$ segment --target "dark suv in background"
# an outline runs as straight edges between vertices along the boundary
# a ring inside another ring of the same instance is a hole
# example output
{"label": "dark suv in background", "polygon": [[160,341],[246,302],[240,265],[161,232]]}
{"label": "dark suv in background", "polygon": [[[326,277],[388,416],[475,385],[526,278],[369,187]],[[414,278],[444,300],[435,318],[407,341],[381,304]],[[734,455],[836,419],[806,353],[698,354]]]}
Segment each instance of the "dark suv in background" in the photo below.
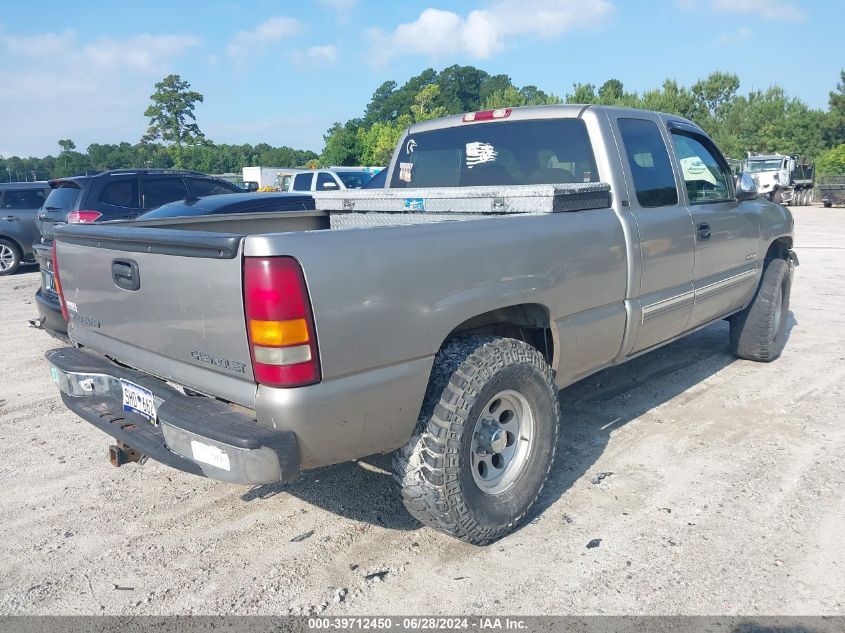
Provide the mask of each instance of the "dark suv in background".
{"label": "dark suv in background", "polygon": [[41,271],[42,285],[36,294],[40,322],[44,327],[66,333],[67,327],[55,289],[52,267],[53,226],[66,223],[91,223],[122,219],[130,219],[164,204],[182,199],[221,194],[238,193],[243,191],[232,183],[197,172],[163,169],[120,169],[50,180],[51,190],[39,213],[36,223],[41,236],[40,242],[32,246]]}

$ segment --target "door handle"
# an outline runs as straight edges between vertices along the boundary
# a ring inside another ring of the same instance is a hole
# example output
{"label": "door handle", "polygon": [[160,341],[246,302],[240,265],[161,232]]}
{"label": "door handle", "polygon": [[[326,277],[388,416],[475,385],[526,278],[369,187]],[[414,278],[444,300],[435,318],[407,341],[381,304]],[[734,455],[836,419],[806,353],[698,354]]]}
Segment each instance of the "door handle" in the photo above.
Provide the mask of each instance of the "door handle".
{"label": "door handle", "polygon": [[114,284],[120,288],[131,291],[137,291],[140,287],[140,277],[137,263],[132,260],[114,260],[112,264],[112,276]]}
{"label": "door handle", "polygon": [[697,227],[697,236],[699,240],[705,240],[710,239],[711,235],[711,229],[709,223],[705,222],[701,222]]}
{"label": "door handle", "polygon": [[3,220],[12,221],[13,221],[17,219],[15,216],[10,215],[4,217]]}

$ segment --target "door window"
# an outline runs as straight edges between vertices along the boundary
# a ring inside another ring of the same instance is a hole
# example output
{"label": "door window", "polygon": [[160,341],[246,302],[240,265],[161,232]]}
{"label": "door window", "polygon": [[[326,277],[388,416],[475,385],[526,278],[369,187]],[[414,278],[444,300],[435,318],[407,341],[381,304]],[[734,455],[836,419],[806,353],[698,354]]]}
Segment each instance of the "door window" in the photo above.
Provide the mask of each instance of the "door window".
{"label": "door window", "polygon": [[311,184],[313,177],[313,173],[302,173],[296,175],[294,179],[293,188],[291,188],[295,191],[311,191]]}
{"label": "door window", "polygon": [[167,203],[186,198],[188,194],[187,190],[181,178],[160,178],[158,179],[147,179],[144,183],[144,204],[145,208],[153,208]]}
{"label": "door window", "polygon": [[35,189],[29,189],[25,190],[6,190],[3,200],[3,209],[36,209],[41,207],[44,203],[47,193],[45,190]]}
{"label": "door window", "polygon": [[226,183],[208,179],[194,178],[188,178],[187,182],[192,195],[199,197],[204,196],[225,194],[237,192],[239,190],[233,186],[230,186]]}
{"label": "door window", "polygon": [[627,156],[638,201],[641,207],[651,207],[672,206],[678,204],[678,194],[675,179],[666,147],[657,124],[646,119],[619,119],[618,124]]}
{"label": "door window", "polygon": [[99,196],[99,202],[106,205],[115,206],[125,208],[139,208],[138,183],[137,175],[130,178],[124,178],[108,182],[103,188]]}
{"label": "door window", "polygon": [[320,191],[327,190],[336,190],[340,189],[337,182],[331,174],[324,172],[319,172],[317,175],[317,179],[316,190]]}
{"label": "door window", "polygon": [[731,200],[733,195],[730,185],[730,172],[724,160],[707,145],[694,136],[679,132],[673,130],[672,135],[678,159],[685,182],[690,205]]}

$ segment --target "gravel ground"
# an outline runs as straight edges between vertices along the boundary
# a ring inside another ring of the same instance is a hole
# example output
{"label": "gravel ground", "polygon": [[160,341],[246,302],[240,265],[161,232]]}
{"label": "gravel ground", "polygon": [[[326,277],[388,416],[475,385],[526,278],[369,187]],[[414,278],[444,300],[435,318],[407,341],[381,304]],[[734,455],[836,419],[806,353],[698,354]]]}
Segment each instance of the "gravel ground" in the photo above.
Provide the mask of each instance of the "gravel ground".
{"label": "gravel ground", "polygon": [[0,279],[0,442],[5,447],[0,469],[0,614],[183,614],[188,613],[465,614],[845,614],[845,365],[844,210],[796,207],[797,249],[801,260],[793,290],[789,341],[780,361],[766,365],[734,360],[728,352],[726,323],[718,323],[661,350],[593,376],[560,392],[564,421],[558,462],[532,522],[486,549],[470,546],[415,524],[403,510],[381,457],[309,472],[292,484],[249,488],[200,479],[153,463],[112,468],[106,458],[107,437],[63,408],[42,354],[60,343],[25,323],[36,314],[33,298],[39,276],[33,268]]}

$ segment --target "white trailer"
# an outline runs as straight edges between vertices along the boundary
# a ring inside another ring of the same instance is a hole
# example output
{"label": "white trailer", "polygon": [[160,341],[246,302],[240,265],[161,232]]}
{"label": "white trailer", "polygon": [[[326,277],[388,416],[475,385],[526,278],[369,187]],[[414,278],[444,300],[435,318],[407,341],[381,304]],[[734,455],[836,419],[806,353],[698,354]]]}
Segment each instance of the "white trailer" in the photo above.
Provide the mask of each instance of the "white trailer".
{"label": "white trailer", "polygon": [[243,167],[242,171],[242,175],[244,183],[256,183],[256,189],[262,187],[268,186],[273,187],[277,187],[277,177],[280,172],[286,171],[285,168],[275,167],[249,166],[251,167]]}

